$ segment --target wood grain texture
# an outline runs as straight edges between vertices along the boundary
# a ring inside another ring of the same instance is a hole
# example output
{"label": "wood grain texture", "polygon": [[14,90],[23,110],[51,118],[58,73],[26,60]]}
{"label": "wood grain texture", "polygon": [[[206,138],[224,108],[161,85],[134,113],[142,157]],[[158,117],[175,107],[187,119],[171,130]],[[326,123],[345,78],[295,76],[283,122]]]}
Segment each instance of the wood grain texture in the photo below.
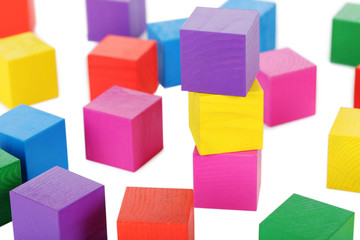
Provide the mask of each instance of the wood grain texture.
{"label": "wood grain texture", "polygon": [[193,190],[177,189],[143,188],[137,188],[127,187],[117,222],[118,230],[118,240],[138,240],[142,239],[153,240],[190,240],[194,239],[194,215],[193,194]]}
{"label": "wood grain texture", "polygon": [[354,217],[354,213],[350,211],[333,206],[295,194],[294,194],[272,213],[260,224],[259,233],[259,240],[277,240],[281,239],[302,240],[310,239],[325,240],[353,240]]}
{"label": "wood grain texture", "polygon": [[255,81],[247,96],[248,97],[238,97],[189,92],[189,117],[190,127],[195,143],[200,154],[205,155],[262,149],[263,137],[263,92],[259,84],[256,79]]}
{"label": "wood grain texture", "polygon": [[355,80],[354,97],[354,108],[360,108],[360,65],[356,67],[355,72]]}
{"label": "wood grain texture", "polygon": [[158,86],[158,73],[157,52],[156,41],[139,39],[135,38],[109,35],[101,41],[98,45],[88,56],[88,60],[90,92],[91,98],[92,100],[111,87],[115,85],[132,89],[149,93],[154,93]]}
{"label": "wood grain texture", "polygon": [[360,114],[360,109],[341,108],[331,130],[329,135],[328,158],[327,187],[329,188],[349,191],[360,192]]}
{"label": "wood grain texture", "polygon": [[11,221],[11,217],[10,200],[9,192],[13,189],[18,186],[22,183],[21,177],[20,160],[9,154],[1,149],[0,150],[0,226],[1,226]]}

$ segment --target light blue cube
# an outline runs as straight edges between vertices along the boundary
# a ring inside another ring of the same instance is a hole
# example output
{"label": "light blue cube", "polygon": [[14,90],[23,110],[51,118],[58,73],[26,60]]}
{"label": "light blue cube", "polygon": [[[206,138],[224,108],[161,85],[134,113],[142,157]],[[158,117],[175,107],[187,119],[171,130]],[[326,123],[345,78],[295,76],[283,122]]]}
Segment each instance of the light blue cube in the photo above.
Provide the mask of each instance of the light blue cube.
{"label": "light blue cube", "polygon": [[7,112],[0,117],[0,148],[12,155],[20,159],[22,176],[22,181],[25,182],[41,174],[55,166],[59,166],[68,170],[68,163],[66,137],[65,126],[65,120],[61,118],[25,105],[19,105],[19,106]]}
{"label": "light blue cube", "polygon": [[158,55],[159,79],[160,84],[165,88],[176,86],[181,84],[180,63],[180,29],[184,23],[185,23],[186,19],[180,19],[174,20],[147,24],[148,38],[152,39],[157,41]]}
{"label": "light blue cube", "polygon": [[246,10],[252,10],[259,11],[260,17],[260,25],[259,23],[260,31],[260,52],[262,52],[275,49],[276,43],[276,4],[272,2],[259,1],[245,0],[230,0],[221,6],[221,8],[239,9]]}

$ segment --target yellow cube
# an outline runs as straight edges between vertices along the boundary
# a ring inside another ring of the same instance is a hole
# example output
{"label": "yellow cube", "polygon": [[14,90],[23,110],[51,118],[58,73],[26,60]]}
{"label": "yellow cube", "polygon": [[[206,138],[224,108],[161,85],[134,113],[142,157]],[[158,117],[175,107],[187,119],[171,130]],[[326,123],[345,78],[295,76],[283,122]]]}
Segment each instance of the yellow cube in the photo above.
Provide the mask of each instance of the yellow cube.
{"label": "yellow cube", "polygon": [[360,109],[346,108],[341,108],[339,112],[329,135],[328,154],[328,162],[327,185],[328,188],[356,192],[360,192]]}
{"label": "yellow cube", "polygon": [[56,69],[55,50],[51,47],[39,39],[32,33],[29,32],[0,39],[0,101],[4,103],[7,107],[12,108],[20,104],[25,104],[29,105],[53,98],[58,97],[57,74]]}
{"label": "yellow cube", "polygon": [[263,90],[256,79],[246,97],[229,96],[201,93],[189,92],[189,112],[190,128],[198,150],[201,155],[205,155],[262,149],[263,143],[263,115],[264,97]]}

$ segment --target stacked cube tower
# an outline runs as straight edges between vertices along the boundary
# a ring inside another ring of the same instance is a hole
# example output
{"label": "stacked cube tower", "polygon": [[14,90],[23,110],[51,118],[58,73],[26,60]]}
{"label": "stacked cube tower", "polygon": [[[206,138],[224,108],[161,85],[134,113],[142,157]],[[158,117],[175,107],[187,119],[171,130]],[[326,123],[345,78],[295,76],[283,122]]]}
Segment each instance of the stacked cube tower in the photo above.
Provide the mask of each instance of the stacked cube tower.
{"label": "stacked cube tower", "polygon": [[180,30],[181,72],[182,90],[189,91],[189,110],[190,128],[196,145],[193,156],[194,166],[194,197],[195,207],[206,208],[244,210],[256,210],[258,201],[261,177],[261,152],[263,141],[263,117],[264,95],[261,87],[256,79],[259,69],[259,12],[255,11],[197,7]]}

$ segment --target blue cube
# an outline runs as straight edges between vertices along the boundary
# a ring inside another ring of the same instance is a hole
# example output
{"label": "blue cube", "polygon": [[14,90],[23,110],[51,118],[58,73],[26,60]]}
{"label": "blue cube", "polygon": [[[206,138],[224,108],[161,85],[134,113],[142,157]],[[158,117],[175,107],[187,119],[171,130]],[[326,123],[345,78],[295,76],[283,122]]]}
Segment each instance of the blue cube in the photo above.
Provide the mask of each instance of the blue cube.
{"label": "blue cube", "polygon": [[68,169],[68,163],[66,137],[65,126],[65,120],[61,118],[25,105],[19,105],[19,106],[7,112],[0,117],[0,148],[12,155],[20,159],[22,176],[22,181],[25,182],[41,174],[55,166],[59,166]]}
{"label": "blue cube", "polygon": [[260,29],[260,52],[262,52],[275,49],[276,41],[276,4],[272,2],[259,1],[243,0],[229,0],[224,4],[220,7],[223,8],[250,10],[259,11],[260,17],[260,21],[259,25]]}
{"label": "blue cube", "polygon": [[148,38],[152,39],[157,41],[158,55],[159,79],[160,84],[165,88],[181,85],[180,64],[180,29],[184,23],[185,23],[186,19],[180,19],[174,20],[147,24]]}

